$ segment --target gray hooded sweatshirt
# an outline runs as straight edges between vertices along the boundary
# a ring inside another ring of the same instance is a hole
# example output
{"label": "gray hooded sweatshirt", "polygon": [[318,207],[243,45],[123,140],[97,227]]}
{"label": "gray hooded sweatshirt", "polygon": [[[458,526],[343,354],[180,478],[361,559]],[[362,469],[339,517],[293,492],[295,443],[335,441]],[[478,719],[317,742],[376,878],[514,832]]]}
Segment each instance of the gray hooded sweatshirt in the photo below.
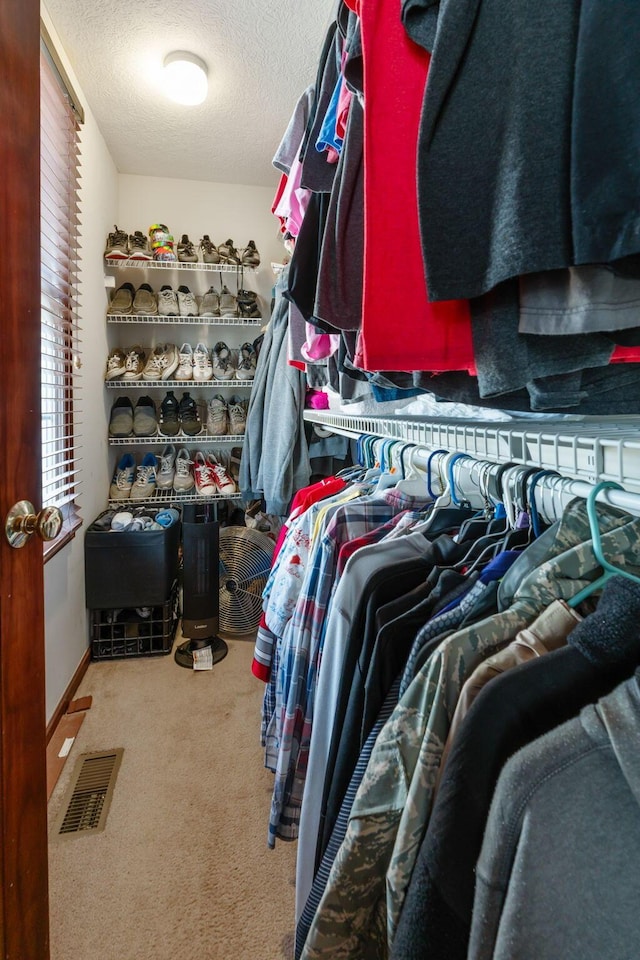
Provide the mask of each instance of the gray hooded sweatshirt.
{"label": "gray hooded sweatshirt", "polygon": [[631,960],[640,956],[640,754],[640,671],[577,717],[523,748],[505,765],[495,791],[477,870],[469,960]]}

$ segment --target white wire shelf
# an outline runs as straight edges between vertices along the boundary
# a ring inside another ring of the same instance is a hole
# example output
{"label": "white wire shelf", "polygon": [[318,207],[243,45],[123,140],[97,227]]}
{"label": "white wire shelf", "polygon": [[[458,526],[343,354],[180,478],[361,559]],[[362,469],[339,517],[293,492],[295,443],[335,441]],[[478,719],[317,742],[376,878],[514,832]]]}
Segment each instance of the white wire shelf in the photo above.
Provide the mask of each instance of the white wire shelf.
{"label": "white wire shelf", "polygon": [[111,315],[107,314],[106,319],[108,323],[145,324],[149,323],[158,324],[169,324],[178,325],[183,324],[215,326],[262,326],[263,319],[247,319],[231,317],[187,316],[189,317],[152,315]]}
{"label": "white wire shelf", "polygon": [[217,494],[219,495],[205,496],[199,495],[192,491],[188,493],[177,493],[172,490],[156,490],[152,497],[132,500],[128,498],[120,499],[109,499],[107,504],[111,507],[125,507],[129,505],[139,506],[174,505],[179,506],[186,503],[231,502],[241,501],[243,496],[239,493],[228,495]]}
{"label": "white wire shelf", "polygon": [[240,273],[244,272],[255,273],[258,267],[232,264],[213,264],[201,262],[190,263],[177,261],[167,261],[143,260],[130,258],[124,259],[110,259],[104,258],[104,264],[115,269],[147,269],[168,271],[177,270],[186,271],[229,273]]}
{"label": "white wire shelf", "polygon": [[163,445],[169,443],[178,443],[182,445],[195,442],[199,443],[230,443],[241,445],[245,439],[245,434],[226,435],[215,435],[204,432],[196,435],[189,435],[181,431],[177,434],[172,436],[158,433],[150,436],[131,436],[123,438],[108,437],[108,443],[112,446],[151,445]]}
{"label": "white wire shelf", "polygon": [[420,417],[384,417],[351,415],[338,413],[305,411],[304,419],[350,437],[366,434],[402,440],[430,450],[442,449],[464,453],[477,459],[503,463],[509,462],[557,472],[563,476],[593,484],[607,480],[619,483],[627,492],[640,493],[640,416],[606,417],[602,418],[588,417],[572,420],[538,420],[528,419],[498,422],[441,418],[426,420]]}
{"label": "white wire shelf", "polygon": [[217,379],[203,380],[134,380],[113,380],[105,381],[106,387],[110,389],[136,389],[169,388],[176,387],[180,388],[211,387],[243,387],[250,388],[254,380],[221,380]]}

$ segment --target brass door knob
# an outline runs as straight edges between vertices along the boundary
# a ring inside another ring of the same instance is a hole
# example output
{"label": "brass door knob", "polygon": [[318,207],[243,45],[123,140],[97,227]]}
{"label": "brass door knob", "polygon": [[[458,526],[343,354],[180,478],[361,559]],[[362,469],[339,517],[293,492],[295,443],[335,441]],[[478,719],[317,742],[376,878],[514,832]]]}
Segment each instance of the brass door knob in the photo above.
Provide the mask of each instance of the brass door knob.
{"label": "brass door knob", "polygon": [[59,534],[63,525],[63,517],[59,508],[52,506],[45,507],[36,515],[34,505],[26,499],[15,504],[8,513],[5,522],[5,532],[10,546],[16,548],[24,546],[28,539],[35,533],[44,541],[54,540]]}

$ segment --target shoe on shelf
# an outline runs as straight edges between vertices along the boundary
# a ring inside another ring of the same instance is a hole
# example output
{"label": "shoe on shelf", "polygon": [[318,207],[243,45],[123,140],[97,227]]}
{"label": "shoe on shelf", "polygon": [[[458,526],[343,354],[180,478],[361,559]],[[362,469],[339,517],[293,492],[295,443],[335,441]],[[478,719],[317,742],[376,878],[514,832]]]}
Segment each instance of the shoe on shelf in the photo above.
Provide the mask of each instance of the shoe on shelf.
{"label": "shoe on shelf", "polygon": [[199,413],[196,401],[191,396],[189,392],[184,392],[180,401],[178,415],[182,431],[189,436],[195,436],[202,432],[202,423],[199,417]]}
{"label": "shoe on shelf", "polygon": [[166,343],[157,345],[152,351],[148,358],[142,374],[143,379],[151,381],[165,380],[170,379],[177,368],[179,363],[179,355],[177,347],[173,344]]}
{"label": "shoe on shelf", "polygon": [[146,352],[141,346],[135,345],[127,350],[125,362],[125,371],[122,378],[124,380],[140,380],[145,366],[146,356]]}
{"label": "shoe on shelf", "polygon": [[126,367],[125,368],[126,357],[124,351],[118,347],[110,351],[107,359],[105,377],[106,381],[116,379],[124,374]]}
{"label": "shoe on shelf", "polygon": [[236,374],[236,378],[242,380],[253,380],[256,370],[257,359],[255,349],[252,343],[246,342],[241,345],[239,352],[239,360]]}
{"label": "shoe on shelf", "polygon": [[206,463],[212,470],[217,488],[220,493],[226,496],[237,493],[237,487],[235,482],[225,468],[215,457],[212,453],[207,453],[205,459]]}
{"label": "shoe on shelf", "polygon": [[207,419],[207,431],[210,435],[217,436],[221,436],[226,435],[229,431],[229,417],[227,403],[221,395],[216,395],[208,402]]}
{"label": "shoe on shelf", "polygon": [[195,250],[195,247],[186,234],[183,234],[180,242],[178,242],[177,247],[178,261],[183,262],[198,262],[198,256]]}
{"label": "shoe on shelf", "polygon": [[163,285],[157,295],[158,313],[163,316],[179,316],[180,313],[177,295],[170,285]]}
{"label": "shoe on shelf", "polygon": [[154,316],[158,314],[158,307],[156,297],[151,287],[148,283],[142,283],[136,292],[133,302],[133,313],[137,315],[148,316]]}
{"label": "shoe on shelf", "polygon": [[194,476],[196,493],[201,496],[214,496],[218,493],[218,489],[214,472],[212,467],[207,461],[202,451],[197,451],[194,458]]}
{"label": "shoe on shelf", "polygon": [[212,352],[212,369],[214,378],[220,380],[227,380],[234,379],[235,373],[235,369],[233,365],[233,359],[231,351],[225,342],[219,341],[214,346]]}
{"label": "shoe on shelf", "polygon": [[149,244],[148,238],[142,232],[137,230],[131,235],[129,235],[129,259],[149,261],[153,259],[153,256]]}
{"label": "shoe on shelf", "polygon": [[115,225],[114,231],[108,234],[104,255],[104,259],[111,260],[129,259],[129,252],[128,237],[127,232],[122,230]]}
{"label": "shoe on shelf", "polygon": [[180,428],[179,413],[179,402],[172,390],[169,390],[160,405],[160,413],[158,425],[159,433],[165,436],[174,436],[178,434]]}
{"label": "shoe on shelf", "polygon": [[220,258],[220,262],[227,264],[240,265],[241,261],[237,250],[233,244],[233,240],[229,239],[225,242],[216,248]]}
{"label": "shoe on shelf", "polygon": [[133,426],[134,412],[131,400],[127,397],[120,397],[116,399],[111,408],[108,432],[110,437],[117,438],[123,438],[131,436],[133,432]]}
{"label": "shoe on shelf", "polygon": [[257,267],[260,263],[260,255],[253,240],[249,240],[246,247],[241,252],[241,259],[242,265],[246,266]]}
{"label": "shoe on shelf", "polygon": [[156,479],[156,485],[158,489],[170,489],[174,486],[176,453],[176,447],[172,444],[167,444],[160,455]]}
{"label": "shoe on shelf", "polygon": [[239,487],[239,480],[240,466],[242,454],[242,448],[236,446],[231,448],[229,460],[229,473],[235,482],[237,487]]}
{"label": "shoe on shelf", "polygon": [[135,462],[133,456],[129,453],[125,453],[116,464],[109,492],[109,498],[113,500],[118,500],[129,499],[135,476]]}
{"label": "shoe on shelf", "polygon": [[236,298],[240,317],[244,319],[262,319],[258,299],[257,293],[251,290],[239,289]]}
{"label": "shoe on shelf", "polygon": [[135,292],[133,284],[127,282],[122,284],[115,292],[114,296],[107,310],[107,315],[111,316],[116,315],[129,315],[132,313],[134,294]]}
{"label": "shoe on shelf", "polygon": [[210,239],[209,235],[205,234],[200,241],[200,248],[202,252],[202,258],[204,263],[211,263],[215,264],[220,262],[220,255],[217,249]]}
{"label": "shoe on shelf", "polygon": [[179,309],[179,314],[181,317],[192,316],[198,316],[198,306],[196,298],[187,286],[183,285],[178,287],[177,298]]}
{"label": "shoe on shelf", "polygon": [[146,453],[140,465],[136,467],[136,477],[131,488],[130,500],[150,498],[156,490],[156,478],[158,466],[158,461],[156,456],[151,453]]}
{"label": "shoe on shelf", "polygon": [[200,305],[199,314],[202,317],[213,317],[220,316],[220,294],[217,292],[212,285],[207,292],[203,295]]}
{"label": "shoe on shelf", "polygon": [[221,317],[237,317],[239,313],[238,308],[237,299],[229,290],[226,285],[223,285],[219,298],[219,308]]}
{"label": "shoe on shelf", "polygon": [[192,346],[188,343],[183,343],[179,349],[179,364],[175,374],[175,379],[182,381],[192,380],[194,376],[194,356]]}
{"label": "shoe on shelf", "polygon": [[194,381],[204,381],[211,380],[213,376],[213,367],[211,358],[207,346],[200,341],[196,346],[193,352],[193,377]]}
{"label": "shoe on shelf", "polygon": [[133,413],[133,432],[136,437],[149,437],[153,436],[157,433],[158,423],[156,408],[153,399],[149,396],[141,396],[137,401]]}
{"label": "shoe on shelf", "polygon": [[194,485],[194,478],[192,470],[193,463],[186,448],[181,448],[178,452],[175,461],[175,474],[173,484],[173,488],[176,493],[184,493],[193,489]]}
{"label": "shoe on shelf", "polygon": [[247,407],[242,399],[234,396],[230,399],[228,404],[230,431],[230,435],[243,435],[246,429]]}

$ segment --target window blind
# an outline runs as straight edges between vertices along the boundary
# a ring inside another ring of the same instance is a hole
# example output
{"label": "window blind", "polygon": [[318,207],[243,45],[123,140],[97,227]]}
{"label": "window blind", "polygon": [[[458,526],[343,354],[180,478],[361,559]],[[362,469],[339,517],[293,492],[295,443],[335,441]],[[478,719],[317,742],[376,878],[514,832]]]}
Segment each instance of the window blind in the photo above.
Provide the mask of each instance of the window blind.
{"label": "window blind", "polygon": [[74,101],[43,41],[41,49],[41,405],[42,451],[42,504],[59,506],[65,518],[65,529],[69,531],[79,524],[76,503],[78,480],[79,369],[79,330],[77,320],[77,298],[79,233],[79,118],[74,109]]}

